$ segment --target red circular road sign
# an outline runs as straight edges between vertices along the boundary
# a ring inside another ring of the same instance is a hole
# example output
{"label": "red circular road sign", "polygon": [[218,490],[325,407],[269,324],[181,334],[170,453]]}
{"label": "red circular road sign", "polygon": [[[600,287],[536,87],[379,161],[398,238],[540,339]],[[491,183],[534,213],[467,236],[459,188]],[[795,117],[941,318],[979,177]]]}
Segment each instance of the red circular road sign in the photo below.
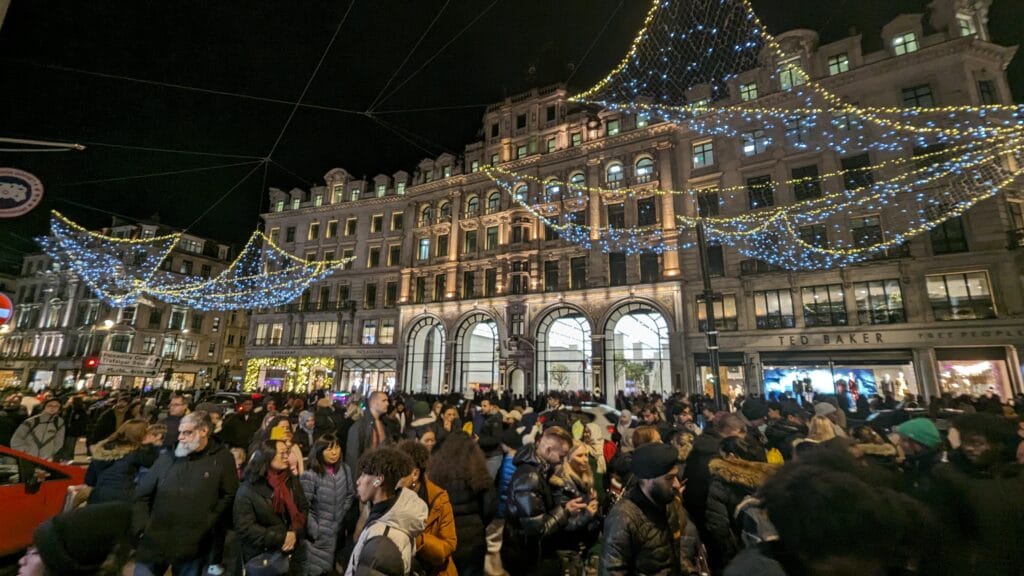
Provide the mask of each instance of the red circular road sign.
{"label": "red circular road sign", "polygon": [[5,324],[13,317],[13,303],[11,299],[4,294],[0,293],[0,326]]}

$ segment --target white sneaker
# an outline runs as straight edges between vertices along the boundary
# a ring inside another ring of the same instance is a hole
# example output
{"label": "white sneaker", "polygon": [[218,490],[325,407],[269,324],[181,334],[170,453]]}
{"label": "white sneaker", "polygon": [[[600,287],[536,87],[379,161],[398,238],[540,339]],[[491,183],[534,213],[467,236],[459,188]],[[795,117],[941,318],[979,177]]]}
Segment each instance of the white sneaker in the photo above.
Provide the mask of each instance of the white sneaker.
{"label": "white sneaker", "polygon": [[209,576],[220,576],[224,574],[226,570],[222,566],[218,565],[211,565],[208,567],[207,574]]}

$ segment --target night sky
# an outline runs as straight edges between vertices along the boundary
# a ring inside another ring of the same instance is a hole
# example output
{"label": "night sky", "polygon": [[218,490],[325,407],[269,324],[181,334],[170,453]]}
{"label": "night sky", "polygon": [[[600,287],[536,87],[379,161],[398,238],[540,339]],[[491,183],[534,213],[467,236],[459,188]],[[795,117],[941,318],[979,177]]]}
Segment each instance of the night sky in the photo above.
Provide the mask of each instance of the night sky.
{"label": "night sky", "polygon": [[[111,213],[144,219],[158,213],[162,223],[236,243],[248,237],[266,206],[266,187],[307,187],[336,166],[359,177],[413,169],[420,159],[448,151],[458,155],[465,144],[477,139],[484,106],[536,86],[568,81],[571,90],[587,87],[606,74],[622,57],[650,5],[646,0],[448,0],[182,0],[13,0],[0,33],[0,70],[5,80],[0,96],[0,136],[74,142],[88,146],[84,152],[0,153],[0,165],[34,172],[47,187],[44,202],[27,216],[0,222],[0,270],[15,267],[24,253],[38,250],[29,238],[45,232],[48,210],[57,209],[89,227],[109,224]],[[821,30],[823,43],[845,36],[852,26],[865,34],[866,51],[880,48],[880,26],[899,13],[925,11],[926,0],[753,0],[754,8],[773,34],[800,27]],[[1024,1],[994,0],[989,27],[996,43],[1012,44],[1024,41]],[[302,102],[312,107],[299,107],[283,135],[281,130],[345,13],[346,20]],[[1024,94],[1024,56],[1018,56],[1009,72],[1018,102]],[[235,166],[147,178],[123,178],[231,164]],[[252,98],[173,88],[159,83],[248,95]],[[273,162],[238,184],[273,149]],[[136,150],[109,145],[200,152],[205,155]],[[234,191],[201,219],[196,219],[234,186]],[[374,105],[374,119],[362,114]]]}

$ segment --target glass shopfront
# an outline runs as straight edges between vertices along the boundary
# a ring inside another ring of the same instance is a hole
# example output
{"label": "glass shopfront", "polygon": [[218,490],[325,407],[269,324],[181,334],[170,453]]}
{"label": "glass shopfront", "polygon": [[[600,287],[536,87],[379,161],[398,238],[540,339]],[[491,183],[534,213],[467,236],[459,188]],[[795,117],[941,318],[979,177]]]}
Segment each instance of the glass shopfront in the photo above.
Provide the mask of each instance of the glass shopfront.
{"label": "glass shopfront", "polygon": [[390,393],[395,389],[397,372],[395,359],[342,359],[341,364],[339,382],[339,390],[358,392],[365,394],[375,391],[384,391]]}
{"label": "glass shopfront", "polygon": [[1012,382],[1007,362],[1005,349],[998,347],[990,348],[955,348],[947,349],[941,348],[936,350],[937,372],[941,393],[949,393],[955,396],[963,395],[980,396],[989,393],[997,394],[1003,399],[1012,398]]}
{"label": "glass shopfront", "polygon": [[[747,393],[745,381],[745,368],[743,362],[743,355],[739,353],[721,353],[719,359],[719,379],[724,397],[727,402],[732,403],[739,395]],[[714,398],[714,384],[708,354],[704,353],[698,353],[694,355],[697,372],[697,380],[700,384],[701,388],[700,392],[709,397]]]}
{"label": "glass shopfront", "polygon": [[21,370],[0,370],[0,389],[11,387],[16,387],[20,386],[21,382],[20,378],[21,374]]}

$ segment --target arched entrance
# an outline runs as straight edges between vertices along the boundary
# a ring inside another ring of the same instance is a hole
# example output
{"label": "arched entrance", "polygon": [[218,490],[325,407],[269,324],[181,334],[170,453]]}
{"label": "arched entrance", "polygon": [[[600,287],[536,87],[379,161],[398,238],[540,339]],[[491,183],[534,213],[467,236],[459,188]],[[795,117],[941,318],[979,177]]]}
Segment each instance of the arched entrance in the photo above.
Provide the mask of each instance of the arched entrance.
{"label": "arched entrance", "polygon": [[509,393],[513,395],[517,395],[521,396],[525,395],[525,375],[523,369],[516,368],[511,371],[509,375]]}
{"label": "arched entrance", "polygon": [[410,330],[406,342],[406,353],[404,366],[405,376],[403,389],[412,392],[440,393],[444,374],[445,329],[436,317],[428,316],[415,321]]}
{"label": "arched entrance", "polygon": [[628,394],[646,391],[664,394],[671,392],[669,329],[664,315],[652,306],[641,302],[631,302],[618,307],[609,317],[605,326],[605,388],[610,397],[622,389]]}
{"label": "arched entrance", "polygon": [[538,325],[536,340],[537,376],[538,392],[588,389],[592,378],[592,332],[590,322],[583,313],[573,308],[561,307],[549,312]]}
{"label": "arched entrance", "polygon": [[453,379],[453,390],[458,391],[475,390],[479,389],[486,391],[496,389],[500,381],[499,372],[499,340],[497,323],[488,314],[476,313],[463,320],[455,334],[455,345]]}

